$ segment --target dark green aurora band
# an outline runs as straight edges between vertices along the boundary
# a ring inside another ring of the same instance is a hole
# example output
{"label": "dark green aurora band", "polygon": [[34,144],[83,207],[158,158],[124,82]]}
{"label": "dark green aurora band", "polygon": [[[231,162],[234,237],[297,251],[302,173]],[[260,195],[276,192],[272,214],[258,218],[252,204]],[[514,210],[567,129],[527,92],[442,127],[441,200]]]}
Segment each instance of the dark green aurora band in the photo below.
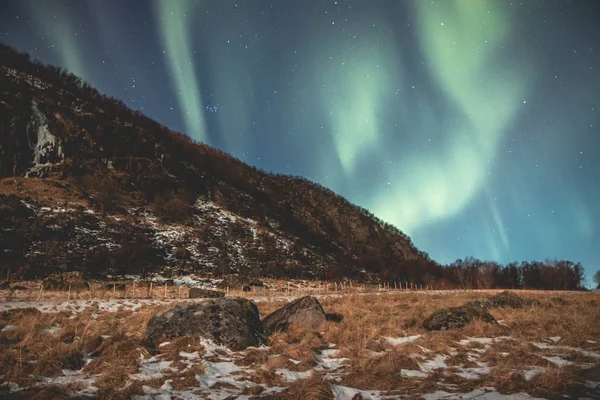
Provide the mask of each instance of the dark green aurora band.
{"label": "dark green aurora band", "polygon": [[270,171],[300,175],[322,183],[411,235],[418,246],[443,263],[468,255],[499,261],[563,258],[583,262],[589,277],[600,267],[600,199],[600,45],[599,6],[596,1],[425,0],[343,1],[282,0],[278,1],[188,0],[121,1],[1,0],[0,39],[47,62],[58,64],[83,77],[106,93],[124,100],[128,105],[197,140],[216,146],[251,164]]}

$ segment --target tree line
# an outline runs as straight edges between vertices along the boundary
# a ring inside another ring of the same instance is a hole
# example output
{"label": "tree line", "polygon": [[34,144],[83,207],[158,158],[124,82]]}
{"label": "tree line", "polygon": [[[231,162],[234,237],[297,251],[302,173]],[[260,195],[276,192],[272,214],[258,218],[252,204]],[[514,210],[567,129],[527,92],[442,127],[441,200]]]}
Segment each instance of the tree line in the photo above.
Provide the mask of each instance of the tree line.
{"label": "tree line", "polygon": [[451,278],[454,284],[461,288],[476,289],[500,288],[511,289],[571,290],[585,290],[585,272],[582,264],[566,260],[557,260],[513,262],[505,265],[489,261],[483,261],[470,256],[464,259],[459,259],[444,267],[446,277]]}

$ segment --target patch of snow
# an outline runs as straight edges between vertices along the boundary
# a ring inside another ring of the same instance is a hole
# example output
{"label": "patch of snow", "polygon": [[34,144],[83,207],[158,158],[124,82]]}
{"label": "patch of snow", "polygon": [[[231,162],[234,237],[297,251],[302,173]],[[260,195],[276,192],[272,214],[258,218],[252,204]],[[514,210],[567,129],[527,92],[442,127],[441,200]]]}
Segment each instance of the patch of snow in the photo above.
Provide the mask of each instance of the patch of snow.
{"label": "patch of snow", "polygon": [[384,338],[387,342],[394,346],[412,342],[417,340],[421,338],[423,336],[421,335],[412,335],[414,336],[403,337],[399,338],[385,337]]}
{"label": "patch of snow", "polygon": [[527,382],[544,371],[544,368],[538,366],[534,366],[529,369],[521,372],[521,375]]}
{"label": "patch of snow", "polygon": [[322,351],[320,355],[317,356],[318,365],[315,367],[315,371],[334,371],[342,368],[347,361],[351,361],[347,358],[338,358],[334,357],[339,353],[339,350],[333,349],[328,349]]}
{"label": "patch of snow", "polygon": [[507,340],[513,340],[513,338],[509,336],[499,336],[501,337],[485,338],[478,338],[470,337],[466,339],[462,340],[459,341],[459,344],[463,346],[467,345],[471,343],[478,343],[484,345],[490,345],[497,342]]}
{"label": "patch of snow", "polygon": [[352,399],[356,397],[361,398],[365,400],[377,400],[381,398],[381,392],[376,390],[362,390],[344,386],[331,384],[330,386],[335,400],[345,400]]}
{"label": "patch of snow", "polygon": [[413,370],[401,369],[400,374],[402,377],[413,378],[411,377],[420,378],[427,378],[429,375],[426,373],[421,371],[415,370]]}
{"label": "patch of snow", "polygon": [[155,357],[149,358],[151,359],[141,361],[140,366],[139,373],[131,376],[132,378],[140,380],[146,380],[162,378],[163,376],[163,372],[173,371],[173,368],[171,368],[171,361],[163,360],[159,360]]}
{"label": "patch of snow", "polygon": [[200,341],[201,344],[204,348],[206,353],[204,357],[208,357],[216,355],[219,353],[231,354],[232,352],[230,349],[225,346],[217,344],[213,341],[209,339],[203,338],[201,338]]}
{"label": "patch of snow", "polygon": [[485,363],[476,363],[480,366],[477,368],[462,368],[461,371],[457,372],[456,375],[461,377],[465,379],[479,379],[482,375],[486,375],[490,373],[490,367]]}
{"label": "patch of snow", "polygon": [[549,350],[555,349],[566,350],[579,353],[583,355],[588,357],[600,359],[600,353],[598,353],[579,348],[568,346],[559,346],[551,345],[544,343],[536,342],[531,343],[536,347],[540,349],[551,349]]}
{"label": "patch of snow", "polygon": [[5,303],[0,302],[0,312],[6,311],[12,309],[35,308],[44,313],[75,312],[80,312],[84,310],[88,307],[97,307],[97,312],[115,312],[121,309],[132,311],[136,311],[145,306],[160,305],[167,305],[183,301],[180,299],[167,300],[149,299],[118,299],[92,300],[79,299],[75,300],[45,300],[32,302],[30,301],[18,301],[9,303]]}
{"label": "patch of snow", "polygon": [[13,331],[17,328],[17,326],[13,325],[7,325],[0,331],[4,332],[8,332]]}
{"label": "patch of snow", "polygon": [[222,377],[230,375],[235,372],[242,371],[243,369],[239,367],[233,362],[225,361],[227,362],[206,362],[207,366],[207,375],[219,377]]}
{"label": "patch of snow", "polygon": [[541,357],[543,358],[550,362],[559,367],[565,367],[565,366],[573,364],[573,363],[560,357],[556,356],[551,357],[543,356]]}
{"label": "patch of snow", "polygon": [[196,351],[191,353],[182,351],[179,354],[180,356],[189,360],[192,360],[200,358],[199,353]]}
{"label": "patch of snow", "polygon": [[465,400],[469,399],[486,400],[545,400],[543,399],[535,398],[525,393],[510,394],[506,395],[499,393],[493,388],[486,387],[484,388],[479,388],[467,393],[451,393],[443,391],[437,391],[433,393],[426,394],[421,397],[426,400]]}
{"label": "patch of snow", "polygon": [[444,369],[448,366],[444,363],[448,356],[438,354],[431,360],[426,361],[421,363],[418,363],[420,368],[424,371],[427,372],[432,372],[438,369]]}
{"label": "patch of snow", "polygon": [[300,379],[307,379],[311,377],[313,373],[311,370],[306,371],[304,372],[300,372],[292,371],[285,369],[278,369],[274,372],[279,375],[283,376],[288,382],[293,382]]}
{"label": "patch of snow", "polygon": [[597,388],[600,389],[600,381],[591,381],[587,380],[583,383],[586,388],[595,389]]}
{"label": "patch of snow", "polygon": [[50,335],[54,335],[60,332],[61,328],[59,325],[53,324],[53,325],[47,328],[43,329],[43,333]]}

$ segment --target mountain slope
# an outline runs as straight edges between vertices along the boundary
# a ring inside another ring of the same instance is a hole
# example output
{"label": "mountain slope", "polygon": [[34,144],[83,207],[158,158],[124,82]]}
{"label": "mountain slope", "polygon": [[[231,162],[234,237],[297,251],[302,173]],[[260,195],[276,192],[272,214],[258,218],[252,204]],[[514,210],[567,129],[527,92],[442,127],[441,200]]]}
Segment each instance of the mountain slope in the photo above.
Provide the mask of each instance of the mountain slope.
{"label": "mountain slope", "polygon": [[327,189],[302,178],[270,174],[249,166],[218,150],[192,141],[187,136],[174,132],[125,106],[121,101],[105,97],[73,75],[58,68],[31,61],[29,57],[0,44],[0,230],[0,273],[10,272],[25,277],[36,277],[63,270],[83,270],[88,274],[162,272],[231,273],[315,278],[344,276],[421,281],[422,275],[439,275],[439,267],[412,244],[408,236]]}

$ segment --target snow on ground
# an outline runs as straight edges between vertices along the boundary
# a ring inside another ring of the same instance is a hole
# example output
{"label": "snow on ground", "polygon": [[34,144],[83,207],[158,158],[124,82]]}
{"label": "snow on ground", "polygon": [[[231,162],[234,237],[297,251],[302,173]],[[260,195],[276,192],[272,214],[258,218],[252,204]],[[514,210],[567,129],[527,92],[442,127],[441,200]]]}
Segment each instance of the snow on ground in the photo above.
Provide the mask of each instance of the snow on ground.
{"label": "snow on ground", "polygon": [[494,388],[480,388],[467,393],[450,393],[443,391],[437,391],[433,393],[422,395],[423,399],[428,400],[465,400],[469,399],[486,400],[544,400],[542,399],[535,398],[525,393],[512,394],[506,395],[498,393]]}
{"label": "snow on ground", "polygon": [[118,299],[90,300],[79,299],[75,300],[52,300],[30,301],[0,302],[0,312],[11,310],[29,308],[34,308],[44,313],[75,312],[80,312],[89,307],[97,308],[97,312],[116,312],[121,310],[128,311],[136,311],[145,306],[164,305],[168,305],[178,302],[187,301],[187,299],[159,300],[157,299]]}
{"label": "snow on ground", "polygon": [[402,337],[400,338],[384,337],[385,340],[392,345],[395,346],[415,341],[421,338],[423,336],[421,335],[413,335],[415,336]]}
{"label": "snow on ground", "polygon": [[536,342],[532,342],[533,346],[537,347],[537,348],[545,350],[545,349],[550,350],[564,350],[572,352],[577,352],[583,355],[591,358],[600,359],[600,353],[590,351],[579,348],[568,346],[559,346],[551,345],[544,343]]}
{"label": "snow on ground", "polygon": [[331,389],[336,400],[347,400],[356,398],[360,398],[366,400],[378,400],[382,398],[380,391],[372,390],[361,390],[345,386],[335,385],[331,385]]}

